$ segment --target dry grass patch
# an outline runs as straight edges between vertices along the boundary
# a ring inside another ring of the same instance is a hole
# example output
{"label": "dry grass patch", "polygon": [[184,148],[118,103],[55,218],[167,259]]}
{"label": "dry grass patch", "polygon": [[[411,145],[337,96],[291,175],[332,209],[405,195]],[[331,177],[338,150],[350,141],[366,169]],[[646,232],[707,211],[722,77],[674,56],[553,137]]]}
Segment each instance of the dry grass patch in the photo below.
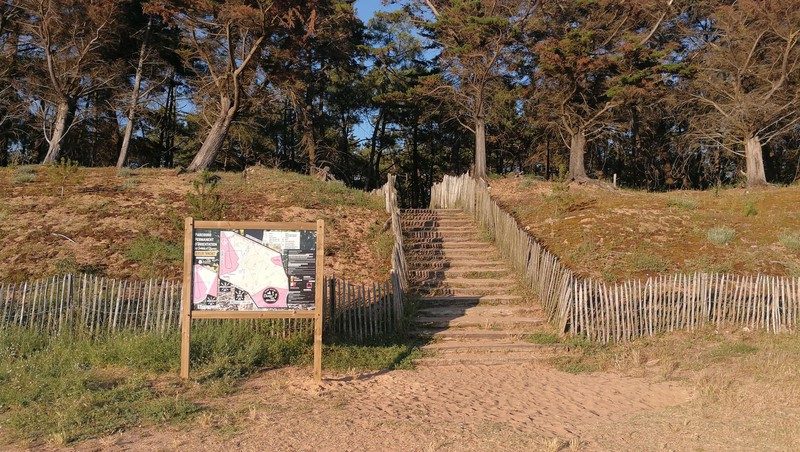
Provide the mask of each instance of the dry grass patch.
{"label": "dry grass patch", "polygon": [[702,271],[728,271],[736,273],[765,273],[775,275],[792,275],[800,265],[800,239],[795,231],[800,230],[800,186],[751,190],[732,188],[704,191],[687,191],[658,193],[630,190],[610,190],[593,186],[577,186],[554,182],[532,181],[527,178],[499,178],[491,181],[491,192],[495,200],[516,217],[522,226],[564,260],[565,264],[581,275],[613,281],[636,277],[645,277],[663,272]]}
{"label": "dry grass patch", "polygon": [[220,205],[192,204],[190,195],[198,193],[193,184],[199,176],[195,174],[175,175],[174,171],[157,169],[118,170],[111,168],[82,169],[65,163],[48,167],[0,168],[0,280],[17,281],[51,274],[64,268],[87,269],[113,277],[145,277],[155,274],[175,277],[180,274],[180,260],[174,258],[182,246],[183,218],[204,209],[226,220],[295,221],[312,221],[322,217],[326,222],[326,271],[354,281],[377,281],[385,279],[389,268],[386,239],[380,229],[387,217],[382,200],[338,183],[326,183],[304,175],[262,168],[252,169],[244,173],[215,173],[219,183],[214,189]]}
{"label": "dry grass patch", "polygon": [[[800,407],[795,402],[800,395],[800,383],[797,372],[800,361],[800,339],[798,335],[736,332],[707,331],[696,333],[676,333],[636,341],[629,344],[609,346],[589,346],[572,365],[607,370],[615,370],[631,376],[680,381],[695,387],[696,395],[689,403],[668,410],[633,417],[607,431],[597,430],[597,443],[603,448],[668,448],[674,450],[692,450],[700,448],[706,450],[791,450],[800,442]],[[659,444],[652,444],[653,438],[659,438]]]}

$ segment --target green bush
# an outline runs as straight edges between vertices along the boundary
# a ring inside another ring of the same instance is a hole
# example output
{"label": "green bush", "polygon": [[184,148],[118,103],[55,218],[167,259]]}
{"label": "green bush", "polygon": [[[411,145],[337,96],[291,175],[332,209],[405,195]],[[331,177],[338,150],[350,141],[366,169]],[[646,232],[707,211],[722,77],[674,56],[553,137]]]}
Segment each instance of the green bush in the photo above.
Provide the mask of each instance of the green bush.
{"label": "green bush", "polygon": [[193,190],[187,194],[187,200],[190,210],[190,215],[197,220],[206,220],[217,221],[222,219],[225,212],[226,206],[218,192],[221,177],[208,171],[204,171],[192,182]]}
{"label": "green bush", "polygon": [[743,212],[746,217],[755,216],[758,214],[758,211],[754,201],[749,201],[745,204]]}
{"label": "green bush", "polygon": [[62,159],[57,163],[49,164],[44,167],[47,180],[51,184],[60,189],[60,195],[64,196],[66,188],[79,185],[83,182],[85,175],[78,163],[67,159]]}
{"label": "green bush", "polygon": [[734,238],[736,234],[735,230],[728,227],[723,226],[721,227],[716,227],[708,230],[707,235],[708,240],[715,244],[722,245],[730,243]]}

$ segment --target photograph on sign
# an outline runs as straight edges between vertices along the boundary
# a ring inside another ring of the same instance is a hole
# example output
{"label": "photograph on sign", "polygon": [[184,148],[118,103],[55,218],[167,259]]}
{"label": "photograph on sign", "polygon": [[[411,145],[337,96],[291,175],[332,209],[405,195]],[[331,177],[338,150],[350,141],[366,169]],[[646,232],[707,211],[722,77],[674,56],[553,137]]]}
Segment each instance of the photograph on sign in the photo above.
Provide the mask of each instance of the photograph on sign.
{"label": "photograph on sign", "polygon": [[316,266],[316,232],[306,230],[298,231],[247,229],[196,228],[193,232],[192,306],[194,310],[231,311],[292,310],[313,310],[315,306]]}

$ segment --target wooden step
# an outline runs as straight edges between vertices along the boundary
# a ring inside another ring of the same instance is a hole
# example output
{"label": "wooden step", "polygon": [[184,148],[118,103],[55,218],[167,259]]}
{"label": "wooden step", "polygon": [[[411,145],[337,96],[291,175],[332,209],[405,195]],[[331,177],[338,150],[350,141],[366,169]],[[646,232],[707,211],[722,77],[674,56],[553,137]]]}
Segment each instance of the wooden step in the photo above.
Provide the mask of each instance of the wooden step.
{"label": "wooden step", "polygon": [[428,317],[448,317],[469,316],[490,317],[519,316],[540,317],[544,318],[544,314],[538,309],[522,305],[486,305],[464,306],[437,305],[420,308],[417,313],[419,316]]}
{"label": "wooden step", "polygon": [[465,250],[422,248],[424,249],[407,250],[406,255],[408,261],[417,260],[453,259],[466,258],[481,258],[489,260],[503,260],[499,254],[493,250],[489,250],[485,252],[477,252],[473,249],[463,249]]}
{"label": "wooden step", "polygon": [[485,251],[487,252],[496,251],[495,247],[488,242],[476,241],[459,241],[457,242],[435,242],[437,243],[424,242],[404,243],[406,248],[411,250],[434,249],[448,249],[466,251],[472,250],[474,252],[479,253]]}
{"label": "wooden step", "polygon": [[440,227],[461,227],[468,226],[477,229],[479,229],[473,219],[466,218],[403,218],[401,221],[401,226],[406,227],[433,227],[431,228]]}
{"label": "wooden step", "polygon": [[488,340],[509,340],[518,341],[530,335],[530,332],[525,330],[514,330],[510,329],[496,330],[477,328],[448,328],[444,329],[432,328],[418,328],[410,330],[410,335],[414,337],[431,339],[443,341]]}
{"label": "wooden step", "polygon": [[472,355],[467,354],[457,355],[435,356],[426,356],[414,360],[415,365],[421,367],[460,366],[468,365],[485,366],[520,365],[537,362],[549,359],[552,355],[523,352],[521,353],[510,353],[499,355],[478,354]]}
{"label": "wooden step", "polygon": [[440,354],[455,354],[466,353],[470,354],[489,353],[501,354],[516,351],[530,351],[540,353],[549,353],[566,350],[566,347],[562,344],[538,344],[522,341],[475,340],[476,341],[455,341],[435,342],[421,346],[421,350],[434,352]]}
{"label": "wooden step", "polygon": [[465,225],[463,226],[443,226],[433,227],[429,226],[409,227],[403,227],[403,231],[406,233],[434,232],[439,234],[450,235],[466,234],[477,233],[477,228],[473,225]]}
{"label": "wooden step", "polygon": [[409,262],[410,265],[415,269],[423,270],[446,269],[460,268],[461,269],[484,268],[500,268],[511,269],[505,262],[498,260],[488,260],[475,258],[477,259],[448,260]]}
{"label": "wooden step", "polygon": [[463,296],[443,295],[429,296],[421,296],[419,299],[421,307],[434,305],[463,306],[491,305],[502,304],[520,304],[526,301],[521,295],[494,295],[472,296]]}
{"label": "wooden step", "polygon": [[479,297],[497,295],[511,295],[512,290],[516,287],[499,288],[495,287],[479,288],[481,287],[468,288],[438,287],[436,288],[418,288],[417,293],[423,296],[446,296],[448,295],[460,297]]}
{"label": "wooden step", "polygon": [[447,331],[464,328],[505,331],[509,329],[528,328],[542,325],[546,322],[541,318],[520,316],[506,316],[486,317],[469,315],[469,316],[451,318],[445,317],[435,317],[421,316],[413,319],[413,323],[417,328],[433,330],[443,329]]}
{"label": "wooden step", "polygon": [[425,280],[415,280],[415,286],[425,288],[434,288],[438,287],[445,288],[479,288],[483,289],[490,288],[502,288],[515,287],[517,283],[516,279],[509,278],[483,279],[451,278],[440,279],[442,278],[434,278]]}
{"label": "wooden step", "polygon": [[436,277],[451,277],[455,278],[460,277],[466,277],[471,274],[484,274],[484,278],[493,278],[502,276],[511,272],[510,268],[496,267],[473,267],[469,268],[422,268],[409,270],[410,276],[414,278],[423,279],[428,279]]}

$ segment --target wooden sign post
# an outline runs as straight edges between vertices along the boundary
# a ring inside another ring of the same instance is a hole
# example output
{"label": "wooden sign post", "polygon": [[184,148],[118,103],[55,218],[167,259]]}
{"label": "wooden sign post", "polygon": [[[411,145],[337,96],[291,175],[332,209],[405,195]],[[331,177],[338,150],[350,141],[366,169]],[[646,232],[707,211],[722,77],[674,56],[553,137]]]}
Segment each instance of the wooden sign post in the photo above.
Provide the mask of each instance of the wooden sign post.
{"label": "wooden sign post", "polygon": [[195,221],[189,217],[185,220],[183,285],[181,307],[181,358],[180,377],[189,379],[191,326],[193,319],[314,319],[313,363],[315,380],[320,383],[322,376],[322,347],[324,263],[324,222],[306,223],[230,222]]}

